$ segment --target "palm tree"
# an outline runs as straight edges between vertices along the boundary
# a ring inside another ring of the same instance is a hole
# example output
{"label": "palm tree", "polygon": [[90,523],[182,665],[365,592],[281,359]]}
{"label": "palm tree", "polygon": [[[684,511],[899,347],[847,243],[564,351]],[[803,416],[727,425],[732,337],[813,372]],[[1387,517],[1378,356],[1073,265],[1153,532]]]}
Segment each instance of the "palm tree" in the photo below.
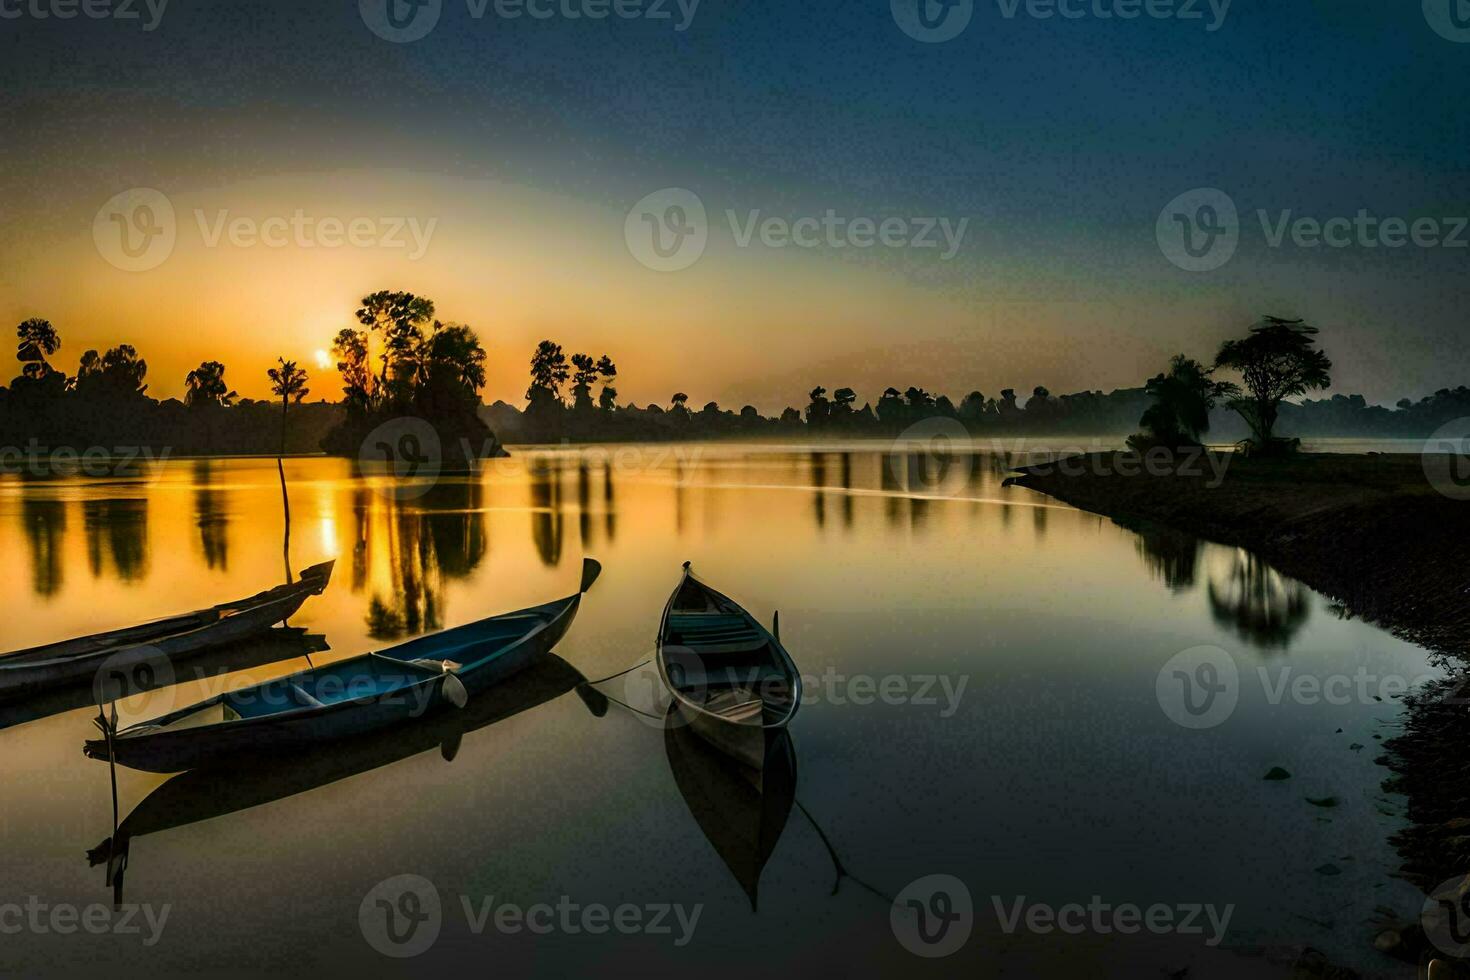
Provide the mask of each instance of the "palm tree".
{"label": "palm tree", "polygon": [[270,380],[272,393],[283,399],[280,450],[278,457],[278,472],[281,484],[284,518],[283,552],[287,582],[291,583],[292,577],[289,551],[290,529],[290,511],[283,462],[287,430],[286,422],[288,407],[292,402],[299,403],[310,392],[306,387],[307,373],[297,366],[296,362],[278,358],[280,368],[269,368],[267,373]]}
{"label": "palm tree", "polygon": [[286,421],[288,408],[291,403],[300,403],[309,392],[306,383],[308,379],[307,371],[298,367],[296,361],[287,361],[283,358],[278,358],[279,368],[269,368],[267,373],[271,383],[271,392],[282,399],[282,416],[280,450],[280,455],[284,455],[287,431]]}

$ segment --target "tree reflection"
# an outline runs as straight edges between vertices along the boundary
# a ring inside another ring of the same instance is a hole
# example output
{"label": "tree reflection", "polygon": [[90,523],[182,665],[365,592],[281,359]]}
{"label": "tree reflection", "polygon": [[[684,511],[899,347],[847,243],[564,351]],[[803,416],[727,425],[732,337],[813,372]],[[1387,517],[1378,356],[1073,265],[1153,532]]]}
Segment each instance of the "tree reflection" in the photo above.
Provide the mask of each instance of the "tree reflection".
{"label": "tree reflection", "polygon": [[555,567],[560,563],[564,536],[564,518],[560,474],[554,461],[543,458],[532,461],[528,467],[529,486],[533,511],[531,517],[533,542],[542,561],[547,567]]}
{"label": "tree reflection", "polygon": [[1213,617],[1218,624],[1231,627],[1241,639],[1265,650],[1284,650],[1309,619],[1311,605],[1308,590],[1300,583],[1285,578],[1254,555],[1237,551],[1227,576],[1220,580],[1212,579],[1208,587],[1208,597]]}
{"label": "tree reflection", "polygon": [[83,526],[89,565],[93,577],[102,577],[109,562],[118,578],[125,582],[135,581],[146,576],[148,568],[148,535],[147,531],[148,501],[144,498],[104,499],[83,501]]}
{"label": "tree reflection", "polygon": [[43,597],[57,594],[63,583],[63,548],[67,522],[65,501],[41,499],[22,496],[20,518],[30,551],[33,592]]}
{"label": "tree reflection", "polygon": [[484,486],[476,479],[442,479],[417,498],[402,501],[392,496],[376,497],[366,490],[353,493],[356,534],[352,563],[354,592],[373,584],[366,620],[369,635],[376,639],[393,639],[442,628],[445,621],[444,581],[468,577],[483,561],[488,548],[483,508]]}
{"label": "tree reflection", "polygon": [[213,487],[213,464],[207,460],[196,460],[192,468],[192,479],[195,490],[194,499],[196,523],[200,533],[201,548],[207,567],[224,571],[228,569],[228,516],[223,506],[221,493]]}
{"label": "tree reflection", "polygon": [[1162,581],[1173,593],[1182,593],[1195,585],[1200,552],[1199,539],[1192,535],[1168,528],[1153,526],[1138,531],[1134,541],[1136,550],[1153,577]]}

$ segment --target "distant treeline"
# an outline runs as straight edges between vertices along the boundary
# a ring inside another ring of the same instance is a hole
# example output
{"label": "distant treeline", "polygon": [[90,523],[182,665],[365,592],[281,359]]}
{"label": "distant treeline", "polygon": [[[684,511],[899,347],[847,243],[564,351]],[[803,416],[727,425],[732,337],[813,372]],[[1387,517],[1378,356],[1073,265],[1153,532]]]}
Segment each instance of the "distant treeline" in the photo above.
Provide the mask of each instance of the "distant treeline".
{"label": "distant treeline", "polygon": [[[497,442],[522,443],[693,440],[723,438],[924,438],[941,425],[953,433],[958,425],[977,437],[1068,435],[1118,438],[1139,428],[1178,440],[1177,425],[1160,415],[1162,405],[1181,423],[1196,405],[1198,417],[1186,427],[1219,444],[1241,440],[1252,434],[1238,408],[1210,396],[1208,370],[1180,356],[1167,374],[1136,388],[1055,395],[1038,385],[1023,399],[1011,388],[991,397],[974,390],[956,400],[917,387],[891,388],[861,402],[853,387],[813,388],[804,404],[767,417],[751,404],[734,411],[710,402],[694,410],[684,392],[673,393],[667,406],[618,404],[617,367],[608,355],[565,354],[560,345],[543,340],[532,355],[525,410],[500,401],[482,404],[485,352],[470,328],[433,319],[433,303],[406,293],[379,292],[365,298],[357,314],[362,329],[341,331],[332,345],[345,386],[342,402],[304,402],[306,375],[292,364],[289,384],[273,369],[273,390],[291,405],[286,425],[283,402],[241,399],[226,384],[224,364],[207,360],[185,378],[186,397],[160,401],[147,395],[147,364],[130,344],[84,354],[72,378],[48,364],[61,340],[49,321],[29,319],[17,328],[22,374],[0,390],[0,448],[7,451],[139,447],[181,455],[305,453],[358,454],[363,433],[393,417],[424,417],[442,432],[467,438],[442,441],[494,448]],[[1461,386],[1387,408],[1353,394],[1280,403],[1276,431],[1295,437],[1424,438],[1453,419],[1470,416],[1470,388]],[[1299,321],[1274,321],[1264,338],[1294,336],[1282,323],[1301,331]]]}

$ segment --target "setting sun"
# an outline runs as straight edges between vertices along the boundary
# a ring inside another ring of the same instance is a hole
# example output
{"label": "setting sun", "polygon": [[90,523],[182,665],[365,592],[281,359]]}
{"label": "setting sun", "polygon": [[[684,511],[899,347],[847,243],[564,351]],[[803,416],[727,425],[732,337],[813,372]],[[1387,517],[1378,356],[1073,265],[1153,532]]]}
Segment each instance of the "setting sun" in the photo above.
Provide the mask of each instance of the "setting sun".
{"label": "setting sun", "polygon": [[332,359],[327,351],[318,349],[315,353],[315,358],[316,364],[319,369],[330,369],[333,365]]}

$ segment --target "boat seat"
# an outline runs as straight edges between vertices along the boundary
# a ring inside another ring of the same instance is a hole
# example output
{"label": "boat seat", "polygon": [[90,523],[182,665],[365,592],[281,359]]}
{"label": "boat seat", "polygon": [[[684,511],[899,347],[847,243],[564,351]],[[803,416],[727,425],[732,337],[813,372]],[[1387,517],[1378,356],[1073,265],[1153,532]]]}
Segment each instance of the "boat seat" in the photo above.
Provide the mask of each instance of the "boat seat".
{"label": "boat seat", "polygon": [[322,702],[295,683],[289,683],[289,689],[297,701],[304,707],[318,708],[326,706]]}

